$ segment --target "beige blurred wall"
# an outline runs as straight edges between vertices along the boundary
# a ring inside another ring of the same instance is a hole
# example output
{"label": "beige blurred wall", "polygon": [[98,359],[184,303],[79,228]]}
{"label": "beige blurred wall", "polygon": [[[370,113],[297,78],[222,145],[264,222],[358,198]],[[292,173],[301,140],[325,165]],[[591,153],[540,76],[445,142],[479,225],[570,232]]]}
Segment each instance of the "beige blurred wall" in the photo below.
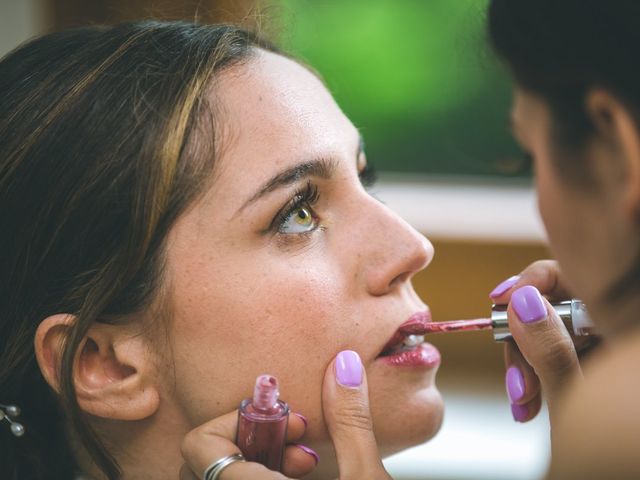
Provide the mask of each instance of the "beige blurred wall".
{"label": "beige blurred wall", "polygon": [[[230,22],[252,27],[259,25],[263,27],[262,21],[263,17],[258,14],[257,8],[258,0],[0,0],[0,57],[28,39],[37,35],[70,27],[91,24],[110,24],[139,19],[175,20],[198,21],[206,23]],[[269,25],[264,25],[265,30]]]}

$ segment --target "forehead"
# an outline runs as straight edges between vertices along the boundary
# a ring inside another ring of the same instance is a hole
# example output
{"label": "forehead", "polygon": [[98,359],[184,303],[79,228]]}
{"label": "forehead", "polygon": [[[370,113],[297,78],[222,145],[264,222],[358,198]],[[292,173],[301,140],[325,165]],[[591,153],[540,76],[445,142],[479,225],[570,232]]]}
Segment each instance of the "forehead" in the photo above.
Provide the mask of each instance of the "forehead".
{"label": "forehead", "polygon": [[222,123],[220,156],[217,160],[220,174],[225,175],[231,161],[234,171],[239,167],[249,167],[256,173],[266,170],[279,169],[303,158],[329,154],[340,155],[345,148],[353,150],[358,140],[355,128],[342,112],[322,82],[311,72],[296,62],[274,53],[258,50],[257,55],[245,64],[232,68],[223,74],[216,85],[214,94],[221,118],[218,124]]}

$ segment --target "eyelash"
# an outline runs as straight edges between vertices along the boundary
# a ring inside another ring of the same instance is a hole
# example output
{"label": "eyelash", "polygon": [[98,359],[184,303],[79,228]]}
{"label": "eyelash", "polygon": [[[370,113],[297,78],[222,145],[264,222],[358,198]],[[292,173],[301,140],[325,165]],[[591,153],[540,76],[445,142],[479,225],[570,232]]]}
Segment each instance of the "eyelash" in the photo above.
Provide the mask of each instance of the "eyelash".
{"label": "eyelash", "polygon": [[[308,207],[315,221],[318,221],[312,206],[317,204],[320,196],[317,185],[309,181],[306,185],[295,193],[291,199],[278,213],[271,223],[267,230],[276,233],[281,232],[284,224],[293,214],[297,210],[302,207]],[[378,176],[373,164],[367,163],[362,171],[358,174],[361,184],[366,188],[373,186],[377,182]],[[296,235],[300,235],[304,236],[308,235],[317,229],[317,228],[296,234],[288,233],[287,236]]]}
{"label": "eyelash", "polygon": [[358,174],[361,184],[366,188],[373,186],[377,182],[378,178],[377,172],[374,166],[369,162],[365,166],[363,170]]}
{"label": "eyelash", "polygon": [[[320,196],[319,194],[318,187],[309,181],[302,189],[298,190],[287,204],[281,209],[273,220],[268,230],[274,232],[281,232],[284,224],[296,210],[302,207],[308,207],[315,222],[317,219],[312,207],[318,202]],[[286,235],[307,235],[315,230],[315,228],[311,230],[297,234],[289,233]]]}

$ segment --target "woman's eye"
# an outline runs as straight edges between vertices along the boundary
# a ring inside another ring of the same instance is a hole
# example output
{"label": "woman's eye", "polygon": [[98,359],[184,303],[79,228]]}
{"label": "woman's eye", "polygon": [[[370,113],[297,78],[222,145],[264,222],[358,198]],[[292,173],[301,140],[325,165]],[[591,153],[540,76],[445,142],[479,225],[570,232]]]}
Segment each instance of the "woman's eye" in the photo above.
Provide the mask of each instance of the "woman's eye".
{"label": "woman's eye", "polygon": [[285,219],[279,229],[281,233],[289,234],[294,233],[302,233],[310,231],[316,228],[316,221],[312,213],[311,209],[305,206],[301,206],[294,209]]}

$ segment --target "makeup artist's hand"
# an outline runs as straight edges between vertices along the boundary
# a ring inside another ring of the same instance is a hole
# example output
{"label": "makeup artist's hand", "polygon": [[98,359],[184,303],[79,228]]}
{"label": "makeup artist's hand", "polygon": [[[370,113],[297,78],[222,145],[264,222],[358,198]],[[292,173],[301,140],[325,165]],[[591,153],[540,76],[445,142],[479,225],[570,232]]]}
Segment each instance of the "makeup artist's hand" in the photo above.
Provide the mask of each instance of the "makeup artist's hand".
{"label": "makeup artist's hand", "polygon": [[[185,462],[180,472],[180,480],[202,480],[205,469],[216,460],[230,455],[241,453],[235,442],[238,414],[237,410],[207,422],[188,433],[183,440],[181,448]],[[221,480],[238,480],[250,478],[256,480],[283,480],[289,478],[296,478],[310,473],[315,467],[318,460],[316,454],[306,446],[295,443],[305,435],[307,423],[304,417],[293,412],[289,416],[287,435],[287,441],[283,461],[283,468],[284,474],[270,470],[258,463],[252,462],[236,462],[226,467],[221,475]]]}
{"label": "makeup artist's hand", "polygon": [[340,352],[326,370],[323,387],[323,413],[336,453],[341,480],[388,480],[393,479],[385,470],[380,458],[374,434],[369,405],[368,388],[366,373],[359,356],[356,352],[347,350]]}
{"label": "makeup artist's hand", "polygon": [[[330,364],[325,373],[322,398],[324,417],[336,451],[341,480],[391,480],[380,459],[373,431],[370,412],[366,374],[358,354],[352,351],[342,351]],[[203,424],[187,434],[182,442],[182,455],[186,462],[180,472],[180,480],[199,480],[208,466],[216,460],[240,452],[234,443],[237,424],[237,410]],[[256,480],[279,480],[306,475],[314,469],[318,460],[316,455],[306,447],[295,444],[306,432],[306,420],[294,413],[290,415],[287,437],[289,444],[285,449],[283,474],[269,470],[260,464],[252,462],[234,463],[225,469],[220,480],[237,480],[250,478]]]}
{"label": "makeup artist's hand", "polygon": [[549,260],[535,262],[528,267],[518,276],[512,277],[499,285],[490,295],[495,304],[509,304],[508,311],[509,328],[514,340],[505,345],[506,383],[513,416],[516,421],[525,422],[535,417],[541,409],[541,389],[547,400],[552,424],[557,400],[569,382],[581,377],[581,371],[576,347],[580,348],[587,340],[573,338],[547,299],[556,300],[568,300],[572,296],[565,286],[557,263]]}

